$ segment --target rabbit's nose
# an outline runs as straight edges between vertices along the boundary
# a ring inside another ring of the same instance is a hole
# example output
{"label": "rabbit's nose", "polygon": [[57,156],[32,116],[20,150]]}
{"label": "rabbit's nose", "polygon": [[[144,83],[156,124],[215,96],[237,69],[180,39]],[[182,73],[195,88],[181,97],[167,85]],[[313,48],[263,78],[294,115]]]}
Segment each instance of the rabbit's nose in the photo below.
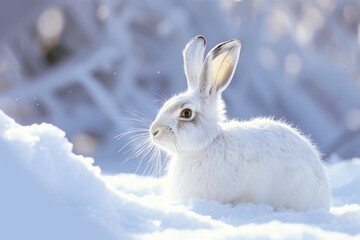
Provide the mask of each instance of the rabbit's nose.
{"label": "rabbit's nose", "polygon": [[151,137],[155,137],[160,131],[160,128],[155,127],[151,127],[150,130],[150,134],[153,136]]}
{"label": "rabbit's nose", "polygon": [[153,130],[151,132],[154,137],[159,133],[159,130],[157,129]]}

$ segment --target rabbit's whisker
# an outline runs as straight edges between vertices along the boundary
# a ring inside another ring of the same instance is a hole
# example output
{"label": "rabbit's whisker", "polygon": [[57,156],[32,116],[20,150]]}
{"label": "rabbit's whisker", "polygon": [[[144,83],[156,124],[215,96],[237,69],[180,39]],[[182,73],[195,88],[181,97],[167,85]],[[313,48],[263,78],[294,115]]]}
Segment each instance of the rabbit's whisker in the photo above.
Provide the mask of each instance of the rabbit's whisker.
{"label": "rabbit's whisker", "polygon": [[130,117],[120,117],[118,118],[121,123],[135,124],[138,127],[133,127],[126,131],[114,137],[114,139],[119,140],[126,141],[119,151],[123,155],[127,155],[127,156],[123,163],[125,163],[133,159],[139,159],[139,163],[135,171],[137,174],[141,166],[145,163],[145,168],[142,174],[147,175],[147,174],[151,175],[155,177],[161,176],[163,172],[163,161],[165,157],[160,150],[155,146],[151,140],[148,128],[151,122],[150,118],[144,113],[136,111],[134,112],[127,112]]}

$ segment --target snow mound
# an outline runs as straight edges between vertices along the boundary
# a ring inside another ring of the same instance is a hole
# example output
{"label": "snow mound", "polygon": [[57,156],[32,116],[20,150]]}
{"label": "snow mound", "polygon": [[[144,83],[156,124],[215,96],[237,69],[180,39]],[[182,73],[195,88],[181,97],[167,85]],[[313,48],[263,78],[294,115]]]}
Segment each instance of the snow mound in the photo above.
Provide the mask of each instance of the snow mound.
{"label": "snow mound", "polygon": [[102,175],[100,168],[93,165],[93,159],[73,154],[71,145],[65,137],[65,133],[52,125],[46,124],[21,126],[0,111],[0,135],[1,183],[2,195],[0,207],[1,213],[1,225],[6,226],[0,233],[0,239],[18,239],[26,237],[28,239],[129,239],[225,239],[237,239],[241,238],[252,239],[261,238],[266,239],[283,238],[300,239],[304,238],[317,239],[351,239],[360,237],[360,158],[349,161],[335,161],[327,166],[333,189],[333,206],[329,212],[318,210],[301,213],[285,210],[277,212],[267,205],[241,204],[235,206],[223,205],[217,202],[194,199],[181,203],[171,204],[161,195],[162,179],[138,176],[133,174],[123,174],[108,176]]}

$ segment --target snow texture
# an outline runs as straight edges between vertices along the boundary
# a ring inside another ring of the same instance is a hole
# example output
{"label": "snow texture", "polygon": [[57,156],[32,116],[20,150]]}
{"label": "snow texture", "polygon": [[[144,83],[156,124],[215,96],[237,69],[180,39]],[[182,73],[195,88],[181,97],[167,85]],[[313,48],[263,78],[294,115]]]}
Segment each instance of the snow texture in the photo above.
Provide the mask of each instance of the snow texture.
{"label": "snow texture", "polygon": [[178,203],[170,203],[162,195],[162,179],[125,174],[107,176],[102,174],[100,168],[93,165],[93,159],[73,154],[72,145],[67,140],[63,131],[49,124],[21,126],[0,111],[0,155],[1,165],[0,180],[2,192],[0,201],[1,223],[0,239],[260,239],[355,239],[360,237],[360,158],[347,161],[338,161],[335,157],[327,164],[332,190],[332,206],[329,212],[318,210],[300,213],[289,210],[275,211],[268,205],[241,204],[234,206],[221,204],[217,202],[194,199]]}

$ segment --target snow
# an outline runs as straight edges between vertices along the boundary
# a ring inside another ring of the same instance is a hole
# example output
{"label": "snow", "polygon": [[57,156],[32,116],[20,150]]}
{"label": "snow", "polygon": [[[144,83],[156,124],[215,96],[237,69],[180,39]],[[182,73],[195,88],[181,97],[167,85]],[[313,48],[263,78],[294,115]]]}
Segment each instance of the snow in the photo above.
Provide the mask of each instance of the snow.
{"label": "snow", "polygon": [[285,209],[278,211],[267,205],[241,204],[234,206],[221,204],[217,202],[198,199],[173,203],[169,202],[162,194],[163,179],[131,174],[104,175],[99,167],[94,166],[94,159],[72,154],[72,144],[68,142],[63,131],[49,124],[36,124],[29,126],[21,126],[0,111],[0,125],[1,193],[0,209],[1,239],[180,239],[297,239],[351,239],[360,238],[360,158],[340,162],[335,156],[327,165],[332,191],[332,206],[329,212],[318,210],[300,213]]}

